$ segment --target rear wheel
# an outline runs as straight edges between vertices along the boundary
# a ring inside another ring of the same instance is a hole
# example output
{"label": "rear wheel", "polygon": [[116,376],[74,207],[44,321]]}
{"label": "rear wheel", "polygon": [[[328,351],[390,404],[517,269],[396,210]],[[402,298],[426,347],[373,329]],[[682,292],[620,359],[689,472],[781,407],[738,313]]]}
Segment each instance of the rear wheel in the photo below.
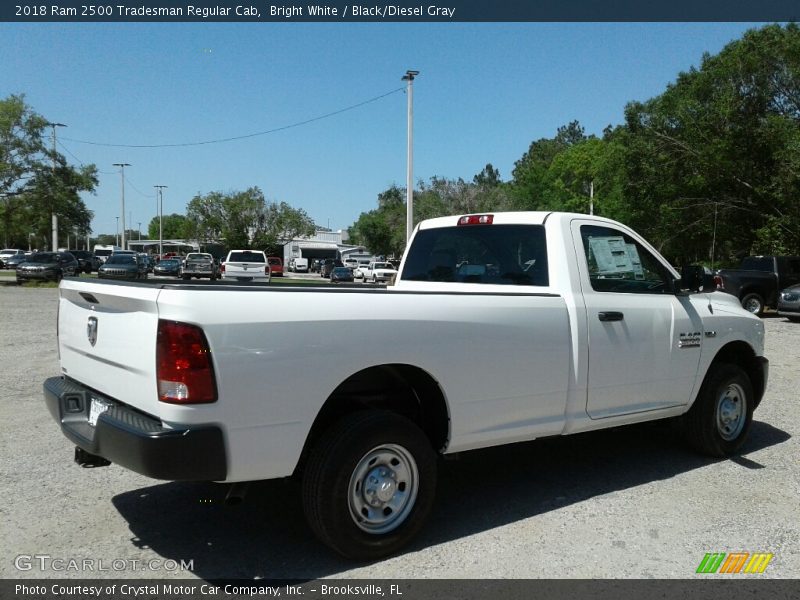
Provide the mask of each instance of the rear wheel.
{"label": "rear wheel", "polygon": [[754,395],[751,382],[745,371],[737,365],[719,363],[712,366],[690,411],[683,417],[689,442],[699,451],[710,456],[723,457],[736,452],[745,441],[751,424],[754,407]]}
{"label": "rear wheel", "polygon": [[433,505],[436,477],[436,456],[426,436],[413,422],[399,415],[384,411],[367,410],[348,415],[328,430],[312,448],[303,477],[303,501],[306,517],[313,531],[326,544],[344,556],[355,559],[373,559],[393,553],[409,542],[420,530]]}
{"label": "rear wheel", "polygon": [[764,304],[763,298],[758,293],[751,293],[744,296],[741,301],[743,308],[752,314],[759,315],[763,312]]}

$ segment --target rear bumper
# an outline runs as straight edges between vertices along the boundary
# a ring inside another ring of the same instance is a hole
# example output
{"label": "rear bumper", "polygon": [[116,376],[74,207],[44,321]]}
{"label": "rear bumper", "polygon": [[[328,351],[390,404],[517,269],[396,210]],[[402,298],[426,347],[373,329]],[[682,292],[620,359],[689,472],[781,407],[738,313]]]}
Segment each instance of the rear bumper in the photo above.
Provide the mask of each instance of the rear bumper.
{"label": "rear bumper", "polygon": [[[52,377],[44,382],[44,397],[49,412],[60,425],[65,436],[88,453],[100,456],[123,467],[152,478],[168,480],[220,481],[226,479],[227,467],[224,439],[220,428],[212,425],[175,429],[168,429],[159,421],[63,377]],[[95,426],[91,426],[88,421],[92,397],[111,403],[111,407],[100,415]]]}

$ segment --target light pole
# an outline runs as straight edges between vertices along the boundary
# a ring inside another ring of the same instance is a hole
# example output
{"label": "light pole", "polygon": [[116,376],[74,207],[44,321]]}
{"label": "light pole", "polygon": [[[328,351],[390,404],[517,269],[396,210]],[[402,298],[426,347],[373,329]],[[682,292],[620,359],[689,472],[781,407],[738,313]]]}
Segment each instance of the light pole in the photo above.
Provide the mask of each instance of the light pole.
{"label": "light pole", "polygon": [[141,241],[141,222],[138,222],[138,240]]}
{"label": "light pole", "polygon": [[[55,211],[55,199],[53,196],[52,201],[51,226],[52,230],[52,251],[56,251],[58,247],[58,218]],[[53,137],[53,195],[55,191],[56,177],[56,169],[57,165],[56,156],[56,127],[66,127],[66,125],[61,123],[54,123],[52,122],[47,125],[52,127]]]}
{"label": "light pole", "polygon": [[400,79],[407,82],[407,176],[406,180],[407,194],[407,230],[406,243],[410,238],[413,229],[413,81],[420,71],[411,70],[407,70],[406,74]]}
{"label": "light pole", "polygon": [[161,257],[163,254],[163,194],[162,190],[169,186],[161,185],[153,185],[157,190],[157,196],[158,204],[157,206],[159,214],[159,256]]}
{"label": "light pole", "polygon": [[116,244],[119,248],[119,216],[116,217]]}
{"label": "light pole", "polygon": [[121,248],[126,250],[125,230],[126,226],[125,219],[125,200],[124,169],[127,166],[132,166],[128,163],[113,163],[113,166],[119,166],[121,170],[121,205],[122,225],[122,229]]}

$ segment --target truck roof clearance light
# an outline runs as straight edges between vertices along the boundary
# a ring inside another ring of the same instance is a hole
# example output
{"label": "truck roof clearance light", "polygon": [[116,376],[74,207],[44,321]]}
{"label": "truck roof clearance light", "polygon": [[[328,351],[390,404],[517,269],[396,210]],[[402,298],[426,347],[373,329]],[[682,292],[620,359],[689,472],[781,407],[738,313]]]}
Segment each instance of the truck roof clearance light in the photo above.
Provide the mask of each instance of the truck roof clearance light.
{"label": "truck roof clearance light", "polygon": [[159,400],[166,403],[183,404],[209,403],[217,401],[217,390],[208,343],[202,330],[197,326],[171,321],[159,320],[157,340],[157,376]]}
{"label": "truck roof clearance light", "polygon": [[493,215],[489,214],[490,215],[469,215],[460,217],[458,221],[458,226],[471,225],[476,225],[493,224]]}

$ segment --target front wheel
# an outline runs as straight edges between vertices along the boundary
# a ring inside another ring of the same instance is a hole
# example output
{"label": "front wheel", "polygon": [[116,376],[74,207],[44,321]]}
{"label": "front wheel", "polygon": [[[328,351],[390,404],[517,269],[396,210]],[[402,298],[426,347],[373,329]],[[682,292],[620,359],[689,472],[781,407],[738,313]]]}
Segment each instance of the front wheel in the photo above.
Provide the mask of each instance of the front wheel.
{"label": "front wheel", "polygon": [[303,503],[306,517],[314,533],[326,544],[343,556],[354,559],[374,559],[391,554],[407,544],[420,530],[433,505],[436,480],[436,456],[428,439],[416,424],[399,415],[387,411],[367,410],[348,415],[328,430],[312,448],[303,477]]}
{"label": "front wheel", "polygon": [[734,453],[741,447],[745,440],[752,422],[754,406],[754,395],[751,382],[745,371],[738,365],[719,363],[712,366],[691,409],[683,417],[689,442],[700,452],[715,457],[723,457]]}
{"label": "front wheel", "polygon": [[763,298],[758,293],[750,293],[743,297],[741,301],[742,307],[749,312],[758,316],[763,312],[764,304]]}

